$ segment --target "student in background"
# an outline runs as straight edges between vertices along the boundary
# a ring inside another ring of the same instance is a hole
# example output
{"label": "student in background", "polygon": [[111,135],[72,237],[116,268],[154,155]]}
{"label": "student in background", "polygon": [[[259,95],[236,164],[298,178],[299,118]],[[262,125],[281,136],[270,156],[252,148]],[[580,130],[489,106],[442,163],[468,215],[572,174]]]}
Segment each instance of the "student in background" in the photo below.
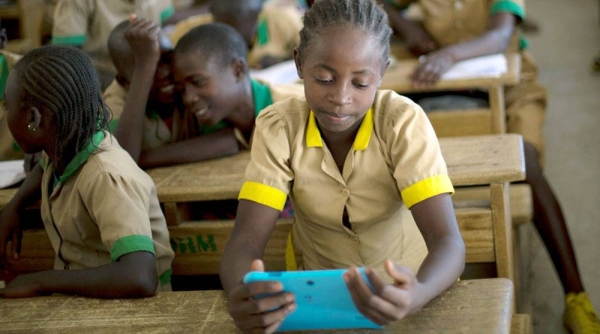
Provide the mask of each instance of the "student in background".
{"label": "student in background", "polygon": [[15,64],[22,56],[5,51],[0,46],[0,125],[0,161],[9,160],[24,159],[24,154],[12,136],[8,128],[6,111],[4,99],[7,80],[10,72],[14,67]]}
{"label": "student in background", "polygon": [[[289,99],[273,105],[262,112],[257,120],[251,159],[240,194],[235,226],[221,261],[220,278],[229,298],[229,311],[241,331],[274,332],[295,306],[293,294],[281,292],[281,284],[274,282],[243,284],[242,279],[248,271],[263,270],[261,257],[288,194],[292,200],[296,214],[286,258],[288,269],[312,270],[369,266],[386,271],[386,279],[370,267],[365,270],[375,291],[371,292],[355,268],[351,268],[344,277],[357,308],[368,318],[383,326],[416,311],[454,283],[464,268],[465,250],[449,195],[453,190],[435,134],[424,112],[414,102],[391,91],[377,91],[389,62],[389,41],[391,33],[385,13],[373,0],[319,0],[305,13],[300,45],[295,52],[297,70],[304,83],[306,99]],[[253,298],[263,293],[275,293],[273,297]]]}
{"label": "student in background", "polygon": [[423,27],[405,19],[399,10],[387,2],[385,7],[391,19],[391,26],[407,39],[409,47],[426,56],[411,76],[413,83],[418,86],[429,86],[435,84],[439,79],[455,62],[475,57],[499,53],[521,52],[521,82],[506,89],[505,94],[508,132],[522,134],[525,142],[526,182],[531,186],[534,204],[534,224],[549,252],[566,294],[565,325],[571,332],[580,333],[590,330],[600,334],[600,323],[583,286],[565,220],[559,203],[543,173],[544,143],[542,131],[547,97],[545,88],[537,81],[537,70],[533,58],[525,49],[526,42],[519,38],[517,26],[525,17],[523,2],[519,0],[502,1],[444,2],[425,0],[393,1],[404,8],[412,2],[419,3],[423,11]]}
{"label": "student in background", "polygon": [[[148,20],[133,18],[120,23],[112,32],[109,38],[109,52],[118,71],[116,78],[103,94],[110,110],[120,118],[115,125],[115,135],[124,149],[128,152],[141,167],[150,167],[208,159],[217,155],[226,155],[238,152],[238,146],[232,130],[216,132],[187,144],[181,144],[195,136],[195,130],[187,133],[184,111],[180,106],[179,99],[176,93],[171,69],[172,53],[170,42],[163,36],[158,25]],[[180,155],[173,156],[181,146],[189,148]],[[154,155],[155,150],[161,151]]]}
{"label": "student in background", "polygon": [[155,294],[158,289],[170,290],[171,263],[174,257],[165,220],[160,208],[153,181],[132,160],[107,130],[111,114],[102,101],[98,79],[92,63],[83,52],[71,47],[49,46],[31,51],[17,63],[7,82],[6,99],[8,125],[14,137],[26,153],[45,152],[41,164],[37,165],[14,197],[0,213],[0,258],[5,264],[7,241],[12,240],[11,255],[18,258],[20,224],[19,215],[21,209],[41,197],[41,216],[56,254],[55,269],[19,276],[0,291],[0,297],[10,298],[27,297],[56,293],[105,298],[147,297]]}
{"label": "student in background", "polygon": [[116,70],[109,57],[107,47],[108,36],[114,27],[134,13],[139,17],[148,19],[159,24],[170,18],[174,11],[172,0],[115,0],[107,1],[85,0],[59,0],[54,11],[52,34],[52,45],[68,45],[80,47],[92,60],[98,72],[102,90],[108,86],[115,76]]}
{"label": "student in background", "polygon": [[283,6],[275,4],[263,4],[263,0],[237,0],[225,1],[213,0],[211,4],[211,14],[207,14],[191,17],[176,24],[174,30],[169,36],[175,45],[182,36],[194,27],[215,21],[228,24],[235,28],[243,37],[249,48],[248,62],[251,68],[265,68],[285,60],[292,58],[293,50],[299,43],[298,33],[302,27],[301,16],[301,11],[294,6]]}

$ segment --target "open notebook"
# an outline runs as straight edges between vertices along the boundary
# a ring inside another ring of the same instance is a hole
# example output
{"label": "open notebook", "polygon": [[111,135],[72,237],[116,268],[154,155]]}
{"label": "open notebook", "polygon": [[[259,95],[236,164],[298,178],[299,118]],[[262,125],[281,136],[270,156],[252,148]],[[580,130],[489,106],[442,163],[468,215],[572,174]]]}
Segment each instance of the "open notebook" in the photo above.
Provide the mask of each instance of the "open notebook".
{"label": "open notebook", "polygon": [[255,79],[256,79],[273,84],[279,85],[280,84],[288,84],[296,82],[300,80],[297,73],[295,64],[294,60],[288,60],[269,67],[264,69],[256,70],[250,70],[250,76]]}
{"label": "open notebook", "polygon": [[0,161],[0,189],[2,189],[13,185],[25,179],[24,162],[23,160],[12,160],[8,161]]}
{"label": "open notebook", "polygon": [[461,61],[454,64],[449,71],[442,75],[442,80],[453,80],[471,78],[494,77],[498,77],[507,72],[507,61],[504,54],[496,54],[494,55],[484,56]]}

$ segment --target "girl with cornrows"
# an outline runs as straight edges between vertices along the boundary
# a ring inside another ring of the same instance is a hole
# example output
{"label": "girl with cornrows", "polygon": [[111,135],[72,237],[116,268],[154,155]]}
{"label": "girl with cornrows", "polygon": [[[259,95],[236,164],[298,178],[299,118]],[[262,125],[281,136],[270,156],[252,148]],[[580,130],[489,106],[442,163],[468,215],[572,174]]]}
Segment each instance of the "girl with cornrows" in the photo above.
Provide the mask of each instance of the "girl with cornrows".
{"label": "girl with cornrows", "polygon": [[[312,270],[319,269],[350,268],[344,278],[357,309],[377,324],[386,325],[416,311],[455,282],[464,269],[465,249],[458,228],[450,197],[453,191],[434,131],[420,107],[411,101],[391,91],[378,90],[389,61],[389,42],[391,31],[384,11],[373,0],[319,0],[304,15],[304,27],[300,33],[300,44],[294,53],[298,74],[304,81],[305,99],[289,99],[268,107],[257,118],[253,140],[252,155],[241,191],[235,226],[221,262],[221,280],[229,298],[229,310],[238,327],[244,331],[274,332],[295,306],[293,294],[281,293],[282,285],[275,282],[243,284],[242,279],[247,272],[264,270],[261,258],[287,195],[292,199],[296,214],[286,258],[288,269]],[[355,267],[366,266],[367,277],[374,288],[372,293]],[[267,298],[252,298],[264,293],[275,294]]]}
{"label": "girl with cornrows", "polygon": [[49,46],[31,51],[18,62],[9,76],[6,89],[6,105],[8,126],[19,146],[27,153],[43,152],[42,163],[36,166],[9,204],[0,212],[0,259],[5,263],[7,240],[12,240],[12,257],[18,258],[20,226],[19,213],[23,208],[41,197],[41,216],[56,254],[55,269],[19,276],[0,291],[0,297],[14,298],[56,293],[105,298],[147,297],[155,294],[157,290],[170,290],[171,264],[174,254],[170,247],[167,227],[157,199],[155,186],[151,178],[140,169],[107,130],[111,116],[101,97],[99,82],[92,63],[83,52],[71,47]]}

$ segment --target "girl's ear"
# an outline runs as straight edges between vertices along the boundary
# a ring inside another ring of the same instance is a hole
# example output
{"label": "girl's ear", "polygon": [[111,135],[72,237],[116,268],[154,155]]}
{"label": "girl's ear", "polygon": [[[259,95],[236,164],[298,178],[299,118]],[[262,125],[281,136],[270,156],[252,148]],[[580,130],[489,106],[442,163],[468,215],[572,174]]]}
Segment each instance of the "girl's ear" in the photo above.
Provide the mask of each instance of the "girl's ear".
{"label": "girl's ear", "polygon": [[35,132],[39,129],[42,122],[42,114],[37,107],[29,107],[28,114],[29,121],[28,126],[28,130],[31,131]]}
{"label": "girl's ear", "polygon": [[236,82],[243,80],[243,79],[248,73],[248,65],[245,59],[237,59],[235,60],[234,60],[231,66],[232,66],[233,73],[236,78]]}
{"label": "girl's ear", "polygon": [[303,79],[302,67],[302,63],[300,58],[300,54],[298,50],[298,48],[295,48],[293,52],[295,64],[296,65],[298,77],[301,79]]}
{"label": "girl's ear", "polygon": [[378,85],[377,87],[379,88],[381,84],[383,77],[386,71],[390,64],[391,60],[389,57],[386,62],[382,67],[379,79]]}

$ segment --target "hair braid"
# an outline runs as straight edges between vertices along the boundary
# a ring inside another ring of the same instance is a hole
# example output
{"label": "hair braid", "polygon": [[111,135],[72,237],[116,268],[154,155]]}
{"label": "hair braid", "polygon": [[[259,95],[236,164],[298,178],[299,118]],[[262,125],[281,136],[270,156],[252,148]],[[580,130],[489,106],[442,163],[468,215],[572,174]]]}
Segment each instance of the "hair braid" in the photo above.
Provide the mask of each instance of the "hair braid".
{"label": "hair braid", "polygon": [[100,85],[94,67],[88,57],[81,51],[71,47],[59,46],[48,46],[33,50],[25,55],[16,65],[14,70],[20,80],[20,93],[25,104],[31,105],[49,110],[54,116],[57,136],[55,145],[57,157],[63,157],[70,149],[76,155],[97,131],[107,129],[111,118],[110,112],[102,100]]}
{"label": "hair braid", "polygon": [[309,47],[312,39],[324,29],[328,27],[343,25],[352,25],[369,32],[376,38],[381,49],[384,64],[388,60],[390,51],[389,45],[392,32],[391,28],[389,27],[387,15],[381,7],[373,0],[320,0],[315,2],[310,9],[306,11],[303,20],[304,26],[300,32],[300,44],[298,48],[299,55],[302,58]]}

